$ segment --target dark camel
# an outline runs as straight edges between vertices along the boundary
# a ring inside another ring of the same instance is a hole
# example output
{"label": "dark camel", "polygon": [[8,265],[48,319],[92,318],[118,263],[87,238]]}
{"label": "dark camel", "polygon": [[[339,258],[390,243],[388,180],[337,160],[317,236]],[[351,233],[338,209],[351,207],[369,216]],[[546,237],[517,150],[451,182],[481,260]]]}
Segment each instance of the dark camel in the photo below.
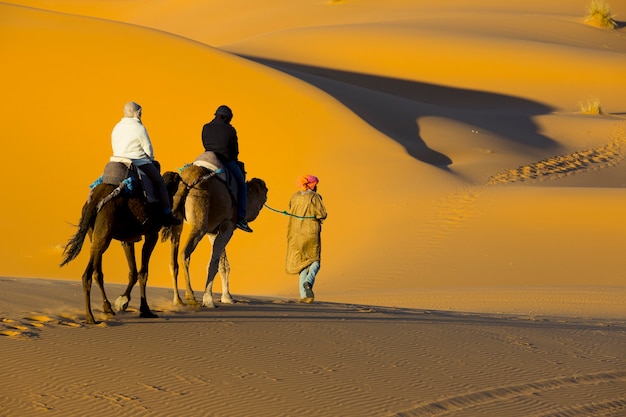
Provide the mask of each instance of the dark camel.
{"label": "dark camel", "polygon": [[[226,247],[236,229],[237,212],[235,203],[225,183],[217,177],[217,173],[202,166],[190,165],[181,172],[181,180],[172,206],[174,215],[180,219],[184,218],[191,227],[188,239],[183,249],[183,262],[186,281],[186,301],[193,306],[197,304],[190,282],[189,268],[191,255],[203,237],[207,234],[212,246],[212,254],[209,263],[202,305],[211,308],[215,307],[212,295],[213,280],[219,270],[222,281],[221,303],[234,303],[229,291],[228,278],[230,268],[226,253]],[[162,240],[170,239],[171,247],[170,271],[173,280],[174,306],[183,304],[178,292],[178,254],[183,224],[163,229]],[[268,190],[264,181],[256,177],[247,182],[248,195],[246,220],[250,222],[255,220],[267,199]]]}
{"label": "dark camel", "polygon": [[[113,239],[121,241],[129,268],[128,285],[125,292],[116,302],[116,309],[124,310],[128,304],[133,286],[139,280],[141,297],[140,317],[149,318],[157,317],[149,308],[146,297],[146,285],[148,277],[148,266],[151,255],[158,240],[158,234],[162,224],[162,212],[158,203],[146,203],[144,197],[129,197],[121,195],[110,197],[116,186],[107,184],[99,184],[94,188],[90,198],[83,207],[78,232],[68,241],[63,253],[62,267],[77,257],[82,248],[86,235],[89,234],[91,241],[90,257],[82,278],[86,309],[86,323],[96,324],[91,308],[90,295],[93,278],[100,288],[103,299],[103,310],[106,315],[111,316],[115,315],[104,289],[104,278],[102,268],[102,257]],[[176,190],[181,177],[175,172],[167,172],[163,175],[170,197]],[[142,235],[146,238],[142,248],[141,269],[137,271],[134,243],[140,241]],[[111,199],[99,209],[98,205],[104,199]]]}

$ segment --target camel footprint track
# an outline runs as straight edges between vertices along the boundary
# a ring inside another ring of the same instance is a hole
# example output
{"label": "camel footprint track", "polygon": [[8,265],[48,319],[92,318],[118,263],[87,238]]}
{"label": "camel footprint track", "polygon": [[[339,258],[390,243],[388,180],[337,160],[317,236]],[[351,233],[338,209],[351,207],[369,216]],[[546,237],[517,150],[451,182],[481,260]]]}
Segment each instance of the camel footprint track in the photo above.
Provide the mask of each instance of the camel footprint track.
{"label": "camel footprint track", "polygon": [[439,202],[435,224],[429,226],[437,232],[428,232],[433,239],[438,240],[444,239],[457,229],[462,222],[474,214],[473,207],[481,192],[487,187],[523,182],[556,180],[567,176],[616,166],[621,163],[626,155],[626,123],[621,122],[612,133],[610,141],[601,147],[579,151],[566,155],[556,156],[493,175],[485,183],[468,187],[452,194]]}
{"label": "camel footprint track", "polygon": [[[585,386],[601,386],[605,384],[620,384],[626,381],[626,371],[579,375],[535,381],[523,384],[498,387],[445,398],[435,401],[422,404],[412,409],[398,412],[392,415],[398,417],[432,416],[443,415],[450,413],[461,413],[465,410],[486,405],[514,400],[521,397],[530,398],[548,391],[569,389],[570,390]],[[592,415],[601,415],[626,410],[626,396],[622,395],[603,401],[599,399],[593,402],[567,407],[561,406],[549,412],[540,414],[532,414],[538,417],[578,417]]]}
{"label": "camel footprint track", "polygon": [[624,150],[626,142],[626,131],[624,124],[620,124],[612,135],[613,139],[602,147],[575,152],[567,155],[556,156],[497,174],[489,178],[486,185],[494,185],[537,180],[552,180],[575,174],[596,170],[618,165],[624,158]]}
{"label": "camel footprint track", "polygon": [[33,314],[18,320],[10,318],[0,318],[0,336],[6,336],[14,338],[35,338],[39,337],[41,330],[45,328],[60,326],[75,327],[83,327],[76,317],[68,315],[62,315],[59,317],[53,317],[43,314]]}

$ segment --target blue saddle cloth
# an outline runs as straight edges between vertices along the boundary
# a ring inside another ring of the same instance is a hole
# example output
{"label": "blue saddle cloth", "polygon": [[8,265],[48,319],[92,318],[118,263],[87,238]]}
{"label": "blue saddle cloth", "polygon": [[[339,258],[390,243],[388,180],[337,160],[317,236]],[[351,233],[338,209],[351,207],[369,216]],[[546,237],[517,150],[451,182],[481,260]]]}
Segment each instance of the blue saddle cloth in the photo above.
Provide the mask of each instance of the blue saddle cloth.
{"label": "blue saddle cloth", "polygon": [[148,202],[154,202],[158,201],[154,188],[147,175],[143,174],[140,168],[133,165],[127,166],[124,162],[109,161],[105,166],[103,174],[90,185],[90,188],[94,188],[99,184],[103,183],[117,186],[122,185],[121,193],[128,196],[139,195],[143,195],[147,198]]}

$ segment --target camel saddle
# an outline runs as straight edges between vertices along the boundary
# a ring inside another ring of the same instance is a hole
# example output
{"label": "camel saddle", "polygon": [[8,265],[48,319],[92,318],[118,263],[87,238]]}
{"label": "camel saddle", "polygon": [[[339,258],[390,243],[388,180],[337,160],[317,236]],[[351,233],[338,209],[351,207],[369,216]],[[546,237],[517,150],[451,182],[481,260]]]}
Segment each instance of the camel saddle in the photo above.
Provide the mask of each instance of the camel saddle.
{"label": "camel saddle", "polygon": [[99,183],[102,183],[119,186],[120,184],[124,183],[126,191],[132,195],[143,194],[149,203],[158,202],[158,197],[157,190],[147,175],[128,158],[112,156],[109,161],[105,166],[103,175],[97,181],[92,184],[92,188]]}
{"label": "camel saddle", "polygon": [[[237,183],[234,177],[227,168],[226,169],[215,153],[211,151],[206,151],[199,155],[191,165],[199,166],[207,169],[212,172],[215,172],[217,177],[226,184],[229,191],[235,202],[237,199]],[[243,167],[243,163],[239,162],[241,164],[242,172],[246,173]]]}

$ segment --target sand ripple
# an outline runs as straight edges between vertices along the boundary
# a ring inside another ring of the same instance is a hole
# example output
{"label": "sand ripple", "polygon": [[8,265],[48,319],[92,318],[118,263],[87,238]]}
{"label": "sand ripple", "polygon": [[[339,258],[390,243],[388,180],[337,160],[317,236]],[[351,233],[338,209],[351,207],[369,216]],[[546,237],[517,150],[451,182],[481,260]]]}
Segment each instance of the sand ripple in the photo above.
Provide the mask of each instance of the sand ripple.
{"label": "sand ripple", "polygon": [[[624,409],[626,378],[623,347],[626,342],[626,323],[615,321],[608,323],[575,320],[453,313],[329,303],[305,304],[241,298],[241,302],[213,310],[184,308],[159,311],[159,319],[139,319],[135,313],[120,313],[105,326],[63,325],[74,322],[65,313],[25,315],[23,319],[3,318],[3,330],[21,332],[22,336],[0,338],[5,363],[10,364],[0,376],[0,405],[17,415],[81,415],[86,409],[93,415],[167,416],[172,415],[255,416],[329,415],[424,416],[435,415],[458,416],[504,415],[549,416],[615,415]],[[157,296],[155,305],[170,296]]]}

